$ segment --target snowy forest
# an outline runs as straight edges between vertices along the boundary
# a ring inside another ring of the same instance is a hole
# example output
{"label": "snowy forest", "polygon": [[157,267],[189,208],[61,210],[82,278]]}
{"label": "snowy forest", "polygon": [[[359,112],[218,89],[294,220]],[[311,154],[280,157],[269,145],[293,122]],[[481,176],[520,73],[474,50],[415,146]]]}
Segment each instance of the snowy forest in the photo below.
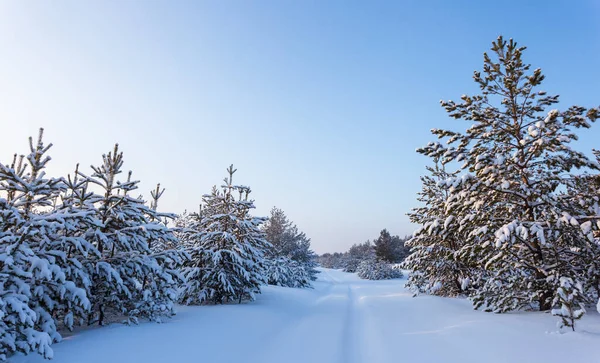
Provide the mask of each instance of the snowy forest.
{"label": "snowy forest", "polygon": [[53,358],[51,344],[61,340],[60,332],[84,325],[104,325],[115,322],[136,323],[142,320],[159,322],[175,313],[174,305],[241,303],[255,298],[265,284],[292,287],[309,287],[316,276],[316,256],[310,248],[310,239],[289,220],[281,209],[274,208],[270,218],[253,217],[254,202],[250,198],[251,188],[233,183],[234,167],[229,167],[223,184],[203,196],[199,212],[178,215],[158,212],[158,202],[165,190],[158,185],[147,201],[135,194],[138,182],[132,178],[132,172],[123,173],[124,157],[117,144],[88,174],[77,165],[73,173],[63,177],[48,177],[45,170],[50,160],[49,151],[52,145],[45,145],[41,129],[38,138],[29,140],[30,153],[26,155],[14,155],[12,162],[0,166],[0,361],[5,361],[15,353],[38,353],[47,358]]}
{"label": "snowy forest", "polygon": [[[555,108],[560,98],[541,89],[545,76],[522,59],[526,48],[500,36],[484,56],[483,69],[472,76],[481,93],[461,96],[459,101],[440,101],[451,119],[468,123],[467,129],[455,122],[447,129],[430,130],[436,139],[416,152],[430,159],[414,209],[407,214],[417,229],[411,237],[393,236],[386,228],[372,241],[352,245],[345,253],[314,254],[310,239],[276,206],[267,217],[255,216],[251,188],[233,181],[239,175],[231,164],[222,182],[200,197],[198,210],[176,214],[160,211],[160,199],[166,190],[159,183],[146,199],[139,195],[138,182],[124,167],[124,156],[117,145],[88,170],[76,165],[70,175],[52,177],[46,174],[52,144],[45,144],[42,128],[37,138],[29,138],[29,152],[0,165],[0,361],[6,361],[16,353],[37,353],[46,358],[53,358],[52,344],[61,341],[61,333],[83,326],[164,321],[175,314],[176,305],[204,305],[237,304],[254,300],[265,285],[293,288],[311,288],[321,269],[341,269],[365,280],[390,280],[404,277],[411,294],[469,298],[475,309],[498,313],[517,311],[549,311],[557,320],[559,329],[574,330],[588,309],[600,308],[600,151],[578,151],[570,146],[600,117],[600,109],[571,106],[561,111]],[[351,287],[341,291],[350,299]]]}

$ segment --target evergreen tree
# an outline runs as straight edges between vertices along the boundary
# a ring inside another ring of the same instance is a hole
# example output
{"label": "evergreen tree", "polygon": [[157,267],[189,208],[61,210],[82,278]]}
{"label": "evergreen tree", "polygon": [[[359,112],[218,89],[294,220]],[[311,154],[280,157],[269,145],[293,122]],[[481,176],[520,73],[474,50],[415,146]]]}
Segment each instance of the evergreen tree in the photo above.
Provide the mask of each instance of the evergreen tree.
{"label": "evergreen tree", "polygon": [[[573,239],[580,242],[575,247],[578,253],[572,254],[569,260],[570,270],[569,277],[582,284],[583,293],[582,297],[586,303],[595,303],[600,297],[600,179],[600,173],[592,174],[586,173],[567,180],[568,184],[567,192],[561,193],[561,208],[569,215],[574,217],[569,220],[563,219],[563,226],[575,232],[575,235],[584,234],[588,239]],[[595,151],[597,165],[600,165],[600,151]]]}
{"label": "evergreen tree", "polygon": [[326,268],[338,269],[345,268],[346,262],[345,254],[337,252],[333,253],[325,253],[317,258],[318,264],[323,267]]}
{"label": "evergreen tree", "polygon": [[75,210],[54,210],[53,204],[66,187],[62,179],[46,178],[44,169],[51,158],[46,155],[52,145],[45,146],[42,141],[43,131],[41,129],[36,145],[30,137],[30,153],[25,157],[15,157],[11,165],[0,165],[0,194],[7,198],[0,198],[0,325],[0,361],[17,352],[27,353],[36,352],[47,358],[52,358],[51,343],[61,339],[55,319],[60,319],[66,328],[72,329],[73,319],[89,309],[89,302],[85,290],[90,282],[80,262],[68,252],[74,249],[85,255],[90,249],[90,245],[76,237],[72,238],[68,234],[84,215]]}
{"label": "evergreen tree", "polygon": [[101,194],[92,194],[89,198],[89,205],[93,205],[99,225],[88,233],[88,238],[92,240],[99,253],[99,257],[87,261],[92,279],[91,291],[92,313],[89,318],[89,323],[104,324],[108,317],[126,316],[126,322],[137,322],[140,317],[158,321],[164,316],[173,315],[173,303],[176,299],[177,286],[182,282],[177,269],[185,256],[179,251],[169,250],[153,253],[150,245],[168,245],[176,243],[173,232],[160,221],[160,215],[140,198],[133,197],[129,194],[137,189],[138,181],[131,180],[131,171],[125,181],[116,180],[122,171],[123,155],[116,144],[114,150],[103,156],[103,164],[97,167],[92,166],[93,172],[89,177],[79,173],[87,183],[101,190]]}
{"label": "evergreen tree", "polygon": [[575,331],[575,322],[583,316],[585,312],[585,308],[582,300],[583,290],[581,284],[574,283],[572,279],[564,277],[560,277],[560,285],[555,296],[553,304],[560,306],[560,309],[552,309],[552,314],[561,318],[561,321],[558,322],[558,328],[568,327]]}
{"label": "evergreen tree", "polygon": [[[204,213],[189,213],[185,212],[175,221],[176,229],[176,235],[180,242],[180,247],[188,253],[189,259],[183,264],[182,273],[186,282],[179,297],[180,302],[187,305],[204,303],[208,297],[208,290],[204,288],[209,270],[212,265],[212,251],[204,247],[201,239],[204,228],[202,215],[210,215],[210,213],[206,213],[209,209],[205,207]],[[217,189],[213,187],[212,194],[212,200],[217,197],[218,193]],[[215,210],[211,213],[218,213]]]}
{"label": "evergreen tree", "polygon": [[272,244],[274,253],[277,255],[289,255],[294,248],[293,244],[293,240],[290,235],[289,231],[292,227],[292,222],[289,221],[283,210],[276,207],[271,208],[271,214],[268,220],[264,223],[263,228],[267,241]]}
{"label": "evergreen tree", "polygon": [[[154,190],[150,192],[151,199],[150,204],[150,209],[146,211],[147,217],[151,222],[167,226],[169,221],[173,221],[178,217],[174,214],[170,213],[162,213],[158,212],[158,204],[160,197],[165,193],[165,188],[161,188],[159,183]],[[153,239],[149,240],[149,247],[154,252],[163,252],[169,250],[173,250],[177,249],[179,241],[174,233],[170,233],[161,237],[167,237],[165,238]]]}
{"label": "evergreen tree", "polygon": [[481,94],[474,96],[461,96],[462,102],[442,101],[442,105],[451,117],[468,121],[472,126],[464,133],[435,129],[433,134],[446,140],[446,144],[432,143],[417,151],[444,163],[461,162],[460,174],[446,181],[450,194],[444,210],[456,225],[457,236],[462,242],[461,259],[480,259],[486,271],[486,279],[481,279],[473,297],[476,306],[499,312],[534,307],[544,311],[550,309],[562,277],[571,278],[579,273],[571,268],[571,262],[578,259],[572,254],[573,249],[594,249],[593,244],[579,226],[578,216],[572,216],[563,208],[564,192],[575,168],[598,169],[598,165],[588,159],[585,155],[570,148],[569,143],[577,138],[575,130],[589,127],[600,115],[598,110],[573,106],[564,111],[549,108],[558,102],[558,96],[550,96],[538,89],[544,79],[541,69],[532,70],[521,58],[525,47],[520,47],[512,40],[506,42],[501,36],[492,46],[493,57],[485,53],[483,73],[475,72],[474,79],[481,89]]}
{"label": "evergreen tree", "polygon": [[357,271],[358,267],[362,261],[375,259],[375,251],[373,246],[369,240],[361,244],[355,244],[351,246],[348,252],[344,262],[344,271],[353,273]]}
{"label": "evergreen tree", "polygon": [[388,263],[380,260],[371,259],[365,260],[360,263],[357,269],[357,276],[363,279],[374,280],[380,280],[401,278],[403,275],[401,270],[393,267]]}
{"label": "evergreen tree", "polygon": [[393,239],[387,229],[383,229],[380,233],[380,235],[374,242],[374,248],[376,256],[379,260],[390,262],[396,262],[396,258],[395,254],[396,250]]}
{"label": "evergreen tree", "polygon": [[392,243],[394,247],[394,251],[395,261],[393,262],[401,262],[405,260],[406,258],[410,253],[410,247],[406,246],[406,242],[410,239],[407,237],[402,238],[398,236],[393,236],[392,239]]}
{"label": "evergreen tree", "polygon": [[311,286],[311,278],[305,266],[295,261],[283,256],[276,256],[272,258],[268,258],[265,260],[266,270],[265,274],[268,284],[277,286],[302,288]]}
{"label": "evergreen tree", "polygon": [[260,293],[260,285],[266,284],[264,254],[271,246],[265,239],[265,233],[259,228],[266,219],[252,216],[250,212],[254,207],[253,201],[249,199],[250,187],[233,185],[232,177],[236,170],[231,165],[228,169],[228,176],[219,190],[214,188],[212,194],[203,196],[204,205],[199,233],[190,252],[191,260],[183,270],[189,284],[182,290],[181,301],[186,304],[241,302],[248,299],[254,299],[255,294]]}
{"label": "evergreen tree", "polygon": [[201,229],[201,217],[200,213],[190,213],[185,210],[183,214],[177,216],[174,221],[174,229],[173,227],[174,234],[177,240],[177,248],[182,249],[188,249],[197,244],[197,238]]}
{"label": "evergreen tree", "polygon": [[446,296],[454,296],[465,292],[470,283],[471,270],[469,265],[461,255],[460,251],[463,246],[460,230],[453,215],[448,214],[445,207],[449,197],[449,188],[444,182],[453,176],[453,173],[449,173],[437,161],[433,167],[427,167],[430,175],[420,177],[423,185],[422,191],[418,193],[418,200],[423,204],[408,214],[411,222],[421,226],[414,234],[412,239],[408,240],[408,245],[412,247],[411,254],[403,261],[403,267],[411,271],[408,278],[407,287],[416,293],[425,293]]}
{"label": "evergreen tree", "polygon": [[[278,280],[272,280],[278,285],[296,287],[306,287],[310,286],[310,281],[316,279],[317,272],[316,268],[316,256],[310,248],[310,239],[292,223],[281,209],[274,207],[271,211],[271,216],[265,223],[263,229],[265,233],[267,241],[273,246],[267,253],[267,258],[273,262],[278,261],[279,265],[270,264],[273,270],[272,276],[282,276],[281,270],[287,267],[289,275],[295,270],[298,274],[296,281],[288,280],[288,285],[283,284]],[[308,283],[304,283],[305,276],[309,276]],[[283,262],[287,266],[280,266]]]}

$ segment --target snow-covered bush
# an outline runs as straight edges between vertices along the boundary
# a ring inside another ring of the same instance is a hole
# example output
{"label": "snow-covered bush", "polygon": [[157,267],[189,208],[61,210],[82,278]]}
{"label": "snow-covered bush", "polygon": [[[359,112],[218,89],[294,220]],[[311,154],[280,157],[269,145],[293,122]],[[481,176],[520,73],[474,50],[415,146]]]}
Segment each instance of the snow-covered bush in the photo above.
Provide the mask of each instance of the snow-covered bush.
{"label": "snow-covered bush", "polygon": [[311,286],[311,279],[305,265],[299,263],[286,257],[278,257],[274,259],[265,259],[266,270],[265,274],[268,284],[273,285],[287,287],[294,287],[299,288]]}
{"label": "snow-covered bush", "polygon": [[369,240],[361,244],[356,244],[352,245],[346,254],[347,255],[345,261],[344,267],[344,271],[352,273],[357,272],[360,264],[364,261],[371,260],[375,260],[375,250],[373,246]]}
{"label": "snow-covered bush", "polygon": [[562,277],[559,279],[560,284],[553,302],[554,305],[558,305],[560,307],[552,310],[552,315],[557,316],[561,318],[557,325],[559,329],[566,327],[570,328],[575,332],[575,322],[585,314],[585,308],[582,300],[583,294],[582,284],[574,283],[572,279],[567,277]]}
{"label": "snow-covered bush", "polygon": [[357,269],[357,274],[361,279],[375,280],[394,279],[403,277],[403,273],[399,268],[395,268],[389,263],[372,259],[361,262]]}
{"label": "snow-covered bush", "polygon": [[346,253],[334,252],[336,253],[325,253],[321,255],[317,258],[317,262],[321,267],[335,269],[341,269],[345,268],[346,264]]}
{"label": "snow-covered bush", "polygon": [[365,261],[357,258],[348,258],[344,265],[343,270],[344,272],[353,273],[357,272],[358,268],[362,262],[364,262]]}

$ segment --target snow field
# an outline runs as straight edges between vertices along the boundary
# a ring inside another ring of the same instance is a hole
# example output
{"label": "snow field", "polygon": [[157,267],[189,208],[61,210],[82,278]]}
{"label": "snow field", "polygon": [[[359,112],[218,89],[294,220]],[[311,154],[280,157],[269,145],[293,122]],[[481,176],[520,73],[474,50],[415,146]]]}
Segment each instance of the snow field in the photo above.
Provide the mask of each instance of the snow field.
{"label": "snow field", "polygon": [[[135,326],[116,325],[77,332],[54,346],[56,363],[204,362],[219,363],[281,363],[380,363],[406,361],[414,363],[425,362],[495,363],[506,362],[600,362],[600,317],[595,311],[585,315],[580,323],[578,332],[562,334],[556,332],[556,319],[547,313],[523,313],[493,314],[473,310],[469,300],[423,296],[415,298],[403,287],[405,280],[370,281],[357,279],[356,275],[334,270],[323,269],[312,289],[297,289],[266,286],[257,301],[240,305],[178,307],[178,315],[162,324],[146,323]],[[41,356],[32,355],[13,357],[15,363],[45,362]]]}

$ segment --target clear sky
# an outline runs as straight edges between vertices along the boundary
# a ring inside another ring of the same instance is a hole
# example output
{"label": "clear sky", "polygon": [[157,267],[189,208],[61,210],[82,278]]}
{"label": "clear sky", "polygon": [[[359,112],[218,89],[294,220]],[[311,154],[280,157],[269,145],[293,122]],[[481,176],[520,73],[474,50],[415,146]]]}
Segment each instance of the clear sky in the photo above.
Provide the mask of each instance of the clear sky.
{"label": "clear sky", "polygon": [[[590,107],[600,105],[600,1],[367,1],[303,0],[243,1],[0,1],[0,158],[7,163],[14,152],[27,152],[27,138],[41,126],[46,127],[46,140],[54,143],[50,173],[65,175],[79,161],[82,165],[99,164],[102,155],[118,141],[125,154],[125,168],[133,170],[145,196],[157,181],[167,188],[159,209],[174,212],[197,208],[201,196],[222,180],[227,166],[232,163],[238,168],[235,181],[252,187],[258,214],[266,216],[272,206],[279,206],[312,240],[317,253],[346,250],[349,245],[376,237],[383,227],[400,236],[413,232],[406,214],[415,205],[426,160],[414,150],[432,140],[428,130],[434,127],[465,128],[470,126],[447,118],[438,100],[459,98],[461,94],[478,91],[471,78],[473,70],[482,68],[482,54],[500,33],[529,47],[524,59],[546,72],[545,90],[562,95],[561,109],[575,103]],[[583,134],[577,148],[585,151],[600,147],[600,124]]]}

